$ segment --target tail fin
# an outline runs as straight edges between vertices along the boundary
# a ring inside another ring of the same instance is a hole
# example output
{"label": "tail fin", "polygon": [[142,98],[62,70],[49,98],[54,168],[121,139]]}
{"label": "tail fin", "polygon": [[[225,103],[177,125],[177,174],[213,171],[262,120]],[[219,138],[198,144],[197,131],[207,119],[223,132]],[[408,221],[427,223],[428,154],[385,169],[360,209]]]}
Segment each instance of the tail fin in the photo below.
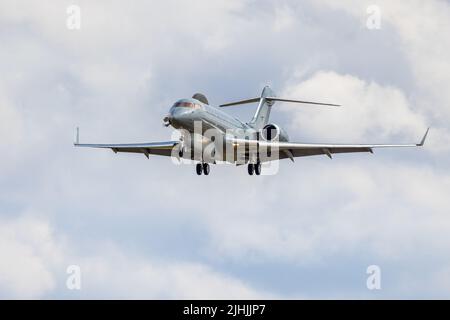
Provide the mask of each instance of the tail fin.
{"label": "tail fin", "polygon": [[260,129],[264,127],[268,123],[272,105],[273,107],[274,101],[272,100],[268,100],[265,98],[271,97],[275,97],[274,93],[269,86],[265,86],[263,90],[260,97],[258,107],[253,117],[249,123],[251,125],[256,129]]}

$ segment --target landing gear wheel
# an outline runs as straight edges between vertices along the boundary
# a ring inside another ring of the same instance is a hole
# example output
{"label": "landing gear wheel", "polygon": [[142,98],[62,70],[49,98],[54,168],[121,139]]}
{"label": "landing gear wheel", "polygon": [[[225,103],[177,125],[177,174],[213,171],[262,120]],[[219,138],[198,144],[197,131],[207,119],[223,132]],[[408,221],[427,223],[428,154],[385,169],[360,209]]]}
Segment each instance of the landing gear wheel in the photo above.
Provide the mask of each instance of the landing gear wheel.
{"label": "landing gear wheel", "polygon": [[209,175],[210,171],[210,167],[208,163],[203,163],[203,171],[204,175]]}
{"label": "landing gear wheel", "polygon": [[250,163],[248,165],[248,173],[249,175],[253,175],[254,171],[255,167],[254,169],[254,164]]}
{"label": "landing gear wheel", "polygon": [[202,173],[202,165],[203,164],[199,163],[196,165],[196,171],[197,175],[201,175]]}
{"label": "landing gear wheel", "polygon": [[261,173],[261,164],[259,161],[258,163],[254,165],[255,174],[259,176]]}

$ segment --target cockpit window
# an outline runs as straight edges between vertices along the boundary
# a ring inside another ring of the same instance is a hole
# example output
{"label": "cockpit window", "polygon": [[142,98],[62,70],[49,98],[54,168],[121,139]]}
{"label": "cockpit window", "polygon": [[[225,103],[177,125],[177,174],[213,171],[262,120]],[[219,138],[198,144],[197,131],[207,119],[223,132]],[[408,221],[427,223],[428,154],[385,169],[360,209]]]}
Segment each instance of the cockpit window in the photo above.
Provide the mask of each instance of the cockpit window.
{"label": "cockpit window", "polygon": [[197,109],[201,108],[200,104],[198,104],[190,102],[184,101],[180,101],[176,103],[175,103],[174,107],[184,107]]}

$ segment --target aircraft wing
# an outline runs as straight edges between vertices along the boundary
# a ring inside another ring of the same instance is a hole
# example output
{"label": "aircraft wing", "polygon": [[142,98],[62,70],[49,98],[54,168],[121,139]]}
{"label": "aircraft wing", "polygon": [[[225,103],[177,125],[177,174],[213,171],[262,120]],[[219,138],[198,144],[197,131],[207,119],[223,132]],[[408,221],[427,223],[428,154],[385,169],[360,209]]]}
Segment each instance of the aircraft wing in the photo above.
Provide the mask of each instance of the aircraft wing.
{"label": "aircraft wing", "polygon": [[106,149],[110,149],[114,152],[143,153],[147,158],[151,155],[171,156],[173,148],[178,145],[181,141],[167,141],[163,142],[140,143],[124,144],[84,144],[74,143],[74,146],[79,147],[102,148]]}
{"label": "aircraft wing", "polygon": [[332,158],[332,154],[343,153],[368,152],[373,153],[374,148],[406,147],[420,147],[424,145],[429,130],[428,128],[420,143],[412,144],[327,144],[305,143],[277,142],[252,140],[238,139],[233,140],[233,144],[238,145],[243,144],[260,148],[274,148],[279,150],[279,159],[288,158],[293,161],[295,157],[300,157],[318,155],[325,155]]}

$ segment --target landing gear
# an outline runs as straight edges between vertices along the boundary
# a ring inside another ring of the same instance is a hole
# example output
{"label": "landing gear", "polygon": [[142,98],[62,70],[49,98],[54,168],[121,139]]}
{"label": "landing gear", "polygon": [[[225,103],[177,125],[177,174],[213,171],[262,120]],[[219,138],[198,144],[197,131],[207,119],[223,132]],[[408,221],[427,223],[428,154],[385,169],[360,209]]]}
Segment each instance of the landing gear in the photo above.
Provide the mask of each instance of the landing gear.
{"label": "landing gear", "polygon": [[255,169],[255,174],[259,176],[261,173],[261,164],[259,161],[258,163],[254,165]]}
{"label": "landing gear", "polygon": [[257,164],[249,163],[248,166],[248,173],[249,175],[253,175],[255,173],[256,175],[260,175],[261,173],[261,163],[259,162],[255,163]]}
{"label": "landing gear", "polygon": [[196,166],[196,171],[197,175],[202,175],[202,172],[205,175],[209,175],[210,171],[210,165],[207,163],[197,163]]}
{"label": "landing gear", "polygon": [[209,175],[210,171],[210,167],[208,163],[203,163],[203,171],[204,175]]}
{"label": "landing gear", "polygon": [[197,175],[201,175],[202,173],[202,165],[201,163],[197,163],[196,166],[196,171]]}
{"label": "landing gear", "polygon": [[248,173],[249,175],[253,175],[254,171],[254,164],[249,163],[248,166]]}

